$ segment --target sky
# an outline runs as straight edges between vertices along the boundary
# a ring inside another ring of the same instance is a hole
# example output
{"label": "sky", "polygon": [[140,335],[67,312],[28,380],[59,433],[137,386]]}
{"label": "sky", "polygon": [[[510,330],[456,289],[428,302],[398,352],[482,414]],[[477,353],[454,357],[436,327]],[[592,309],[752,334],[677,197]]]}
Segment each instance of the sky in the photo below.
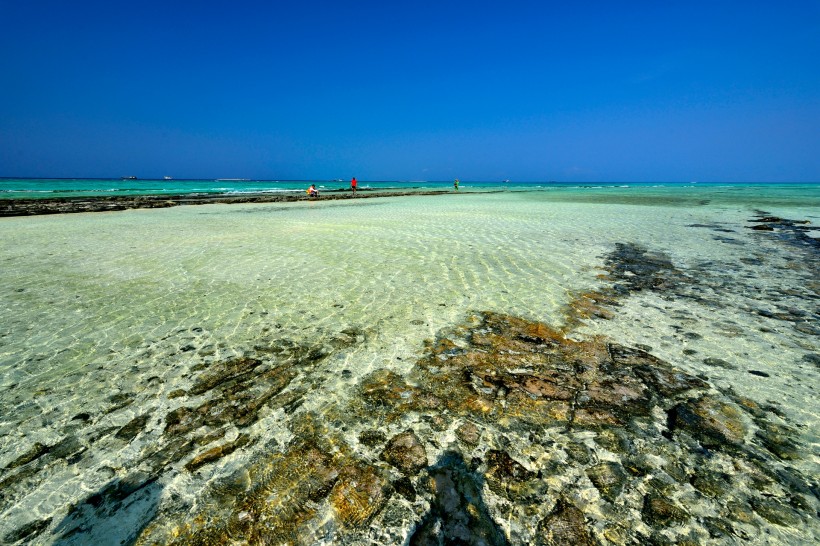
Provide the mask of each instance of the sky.
{"label": "sky", "polygon": [[0,177],[137,177],[293,179],[425,180],[600,181],[820,181],[820,1],[549,1],[241,1],[0,0]]}

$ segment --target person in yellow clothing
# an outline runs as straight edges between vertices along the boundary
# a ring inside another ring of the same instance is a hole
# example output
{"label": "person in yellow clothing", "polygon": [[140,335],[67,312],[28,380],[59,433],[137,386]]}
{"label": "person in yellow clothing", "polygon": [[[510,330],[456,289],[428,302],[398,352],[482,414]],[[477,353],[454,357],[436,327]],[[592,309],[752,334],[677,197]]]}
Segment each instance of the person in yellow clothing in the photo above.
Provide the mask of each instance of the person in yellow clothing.
{"label": "person in yellow clothing", "polygon": [[455,191],[458,191],[459,189],[459,181],[460,180],[456,179],[454,181],[454,187]]}

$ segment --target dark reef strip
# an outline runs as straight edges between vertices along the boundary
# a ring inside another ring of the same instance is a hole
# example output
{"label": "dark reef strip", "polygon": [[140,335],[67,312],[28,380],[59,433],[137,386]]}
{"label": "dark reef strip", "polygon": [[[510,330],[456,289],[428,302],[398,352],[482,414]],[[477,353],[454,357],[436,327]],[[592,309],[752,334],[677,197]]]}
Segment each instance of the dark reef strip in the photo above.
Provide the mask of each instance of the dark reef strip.
{"label": "dark reef strip", "polygon": [[809,232],[819,230],[820,227],[812,226],[810,220],[795,220],[782,218],[771,215],[765,211],[757,211],[756,217],[747,221],[755,225],[747,226],[750,230],[760,231],[777,232],[782,240],[798,247],[810,248],[816,252],[820,251],[820,238],[810,237]]}
{"label": "dark reef strip", "polygon": [[[214,194],[146,195],[122,196],[53,198],[39,199],[16,199],[0,200],[0,217],[91,212],[106,212],[145,208],[165,208],[183,205],[261,203],[339,200],[353,198],[350,192],[328,191],[317,197],[310,198],[302,192],[275,194],[244,194],[240,195]],[[447,190],[395,191],[358,190],[355,199],[383,197],[456,194]]]}

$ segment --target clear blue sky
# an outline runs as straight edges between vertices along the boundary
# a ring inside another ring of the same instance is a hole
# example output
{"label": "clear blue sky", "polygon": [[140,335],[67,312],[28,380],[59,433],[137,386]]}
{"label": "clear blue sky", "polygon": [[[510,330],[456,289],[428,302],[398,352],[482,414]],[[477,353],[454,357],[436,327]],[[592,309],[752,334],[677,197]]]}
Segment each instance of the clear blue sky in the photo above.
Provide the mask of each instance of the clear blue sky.
{"label": "clear blue sky", "polygon": [[820,1],[515,1],[242,1],[83,1],[0,0],[0,176],[65,177],[152,177],[339,178],[425,180],[690,181],[820,181]]}

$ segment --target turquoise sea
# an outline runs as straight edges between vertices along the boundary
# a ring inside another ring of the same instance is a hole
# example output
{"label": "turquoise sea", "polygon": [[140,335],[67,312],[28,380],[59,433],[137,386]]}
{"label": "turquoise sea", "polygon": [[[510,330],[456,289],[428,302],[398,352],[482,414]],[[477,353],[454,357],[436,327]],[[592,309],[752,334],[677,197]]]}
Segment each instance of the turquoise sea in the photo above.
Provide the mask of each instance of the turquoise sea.
{"label": "turquoise sea", "polygon": [[[146,195],[275,193],[303,192],[311,184],[324,191],[349,190],[349,180],[262,180],[240,179],[131,179],[67,178],[51,179],[29,178],[0,178],[0,199]],[[663,195],[673,189],[682,196],[697,195],[704,191],[725,194],[729,192],[794,199],[816,198],[820,183],[755,183],[677,182],[601,182],[576,183],[547,181],[477,181],[461,180],[458,191],[560,191],[574,193],[593,193],[597,190],[619,190],[629,189],[653,195]],[[359,180],[359,190],[393,190],[400,191],[452,189],[454,181],[375,181]]]}
{"label": "turquoise sea", "polygon": [[[0,178],[0,199],[12,198],[65,197],[195,194],[291,193],[302,192],[311,184],[315,184],[322,191],[349,189],[350,180],[275,180],[219,179],[188,180],[182,179],[143,180],[139,179],[34,179]],[[363,181],[359,183],[359,190],[391,190],[404,191],[453,188],[453,181]],[[526,189],[541,188],[549,185],[555,187],[563,185],[554,183],[471,182],[462,181],[460,191],[469,191],[495,189]]]}
{"label": "turquoise sea", "polygon": [[[0,218],[0,541],[6,544],[677,544],[816,544],[820,539],[820,407],[820,184],[619,183],[577,184],[462,181],[456,194],[451,182],[360,182],[360,189],[448,189],[440,194],[337,200],[185,206],[110,212]],[[127,194],[302,191],[311,182],[327,191],[346,190],[350,181],[0,180],[0,199]]]}

